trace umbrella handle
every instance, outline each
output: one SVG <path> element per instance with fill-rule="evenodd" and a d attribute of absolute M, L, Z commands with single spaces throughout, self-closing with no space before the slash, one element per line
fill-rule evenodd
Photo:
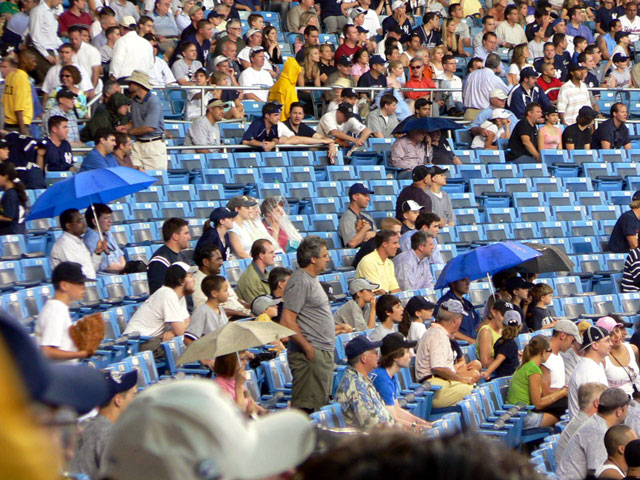
<path fill-rule="evenodd" d="M 94 218 L 96 227 L 99 233 L 100 239 L 100 241 L 104 240 L 103 235 L 100 228 L 98 221 L 97 215 L 94 207 L 92 202 L 89 208 L 91 208 Z"/>

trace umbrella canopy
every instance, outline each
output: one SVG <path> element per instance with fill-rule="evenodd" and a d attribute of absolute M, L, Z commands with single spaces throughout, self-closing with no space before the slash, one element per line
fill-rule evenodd
<path fill-rule="evenodd" d="M 96 203 L 107 203 L 111 201 L 142 190 L 155 183 L 158 179 L 137 170 L 125 167 L 114 167 L 90 170 L 85 172 L 78 173 L 67 179 L 56 183 L 46 190 L 38 199 L 30 210 L 25 220 L 32 220 L 42 218 L 51 218 L 57 216 L 64 211 L 70 208 L 82 209 Z"/>
<path fill-rule="evenodd" d="M 295 334 L 295 332 L 274 322 L 238 321 L 227 324 L 190 344 L 177 361 L 178 365 L 209 359 L 263 345 Z"/>
<path fill-rule="evenodd" d="M 464 127 L 451 120 L 437 117 L 423 117 L 419 118 L 415 117 L 408 120 L 400 129 L 398 133 L 407 133 L 412 130 L 417 130 L 429 132 L 450 129 L 454 130 L 463 128 Z"/>
<path fill-rule="evenodd" d="M 442 271 L 434 288 L 441 289 L 450 283 L 467 277 L 471 280 L 475 280 L 521 264 L 543 254 L 521 243 L 507 241 L 476 248 L 468 252 L 459 255 L 450 260 Z"/>
<path fill-rule="evenodd" d="M 575 265 L 566 254 L 566 253 L 554 245 L 551 245 L 526 242 L 525 245 L 541 253 L 541 255 L 530 260 L 516 267 L 519 272 L 528 273 L 570 272 L 574 269 Z"/>

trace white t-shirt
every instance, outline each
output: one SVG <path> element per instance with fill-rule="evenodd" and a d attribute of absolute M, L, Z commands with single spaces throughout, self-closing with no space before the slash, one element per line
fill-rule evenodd
<path fill-rule="evenodd" d="M 265 70 L 256 71 L 256 70 L 250 67 L 242 72 L 238 80 L 240 86 L 261 86 L 272 87 L 274 83 L 272 76 Z M 266 102 L 268 99 L 269 90 L 265 89 L 259 90 L 244 90 L 244 95 L 253 94 L 258 97 L 261 101 Z"/>
<path fill-rule="evenodd" d="M 243 60 L 250 63 L 250 51 L 252 47 L 246 46 L 240 51 L 237 55 L 238 60 Z M 265 62 L 261 70 L 273 70 L 273 67 L 270 61 L 270 57 L 267 52 L 263 52 L 265 53 Z"/>
<path fill-rule="evenodd" d="M 494 139 L 493 144 L 497 144 L 498 139 L 502 136 L 505 130 L 504 128 L 499 128 L 497 124 L 494 123 L 488 120 L 483 122 L 480 127 L 494 133 Z M 484 149 L 485 145 L 486 137 L 480 135 L 476 135 L 473 139 L 471 146 L 472 149 Z"/>
<path fill-rule="evenodd" d="M 640 17 L 636 16 L 632 23 L 626 15 L 622 15 L 624 16 L 619 17 L 622 27 L 622 31 L 630 33 L 629 38 L 632 43 L 638 41 L 640 38 Z"/>
<path fill-rule="evenodd" d="M 325 137 L 331 137 L 333 136 L 329 133 L 334 130 L 338 130 L 344 133 L 351 132 L 358 135 L 367 127 L 354 117 L 352 117 L 342 124 L 338 125 L 336 118 L 336 111 L 332 112 L 329 112 L 322 116 L 316 128 L 316 132 Z"/>
<path fill-rule="evenodd" d="M 564 361 L 560 355 L 551 353 L 547 361 L 543 364 L 550 372 L 550 388 L 558 389 L 563 388 L 566 384 L 565 370 Z"/>
<path fill-rule="evenodd" d="M 246 253 L 250 253 L 251 248 L 253 241 L 250 233 L 247 228 L 238 224 L 234 221 L 233 228 L 229 231 L 236 234 L 239 238 L 241 242 L 242 246 Z"/>
<path fill-rule="evenodd" d="M 62 68 L 62 65 L 53 65 L 48 71 L 43 82 L 42 87 L 42 92 L 49 94 L 56 88 L 61 85 L 60 78 L 60 72 Z M 94 89 L 91 79 L 91 74 L 84 69 L 77 61 L 72 64 L 79 70 L 81 77 L 81 82 L 76 85 L 81 91 L 87 92 Z"/>
<path fill-rule="evenodd" d="M 64 351 L 77 352 L 78 350 L 69 333 L 69 328 L 73 323 L 70 315 L 68 306 L 58 299 L 50 298 L 45 304 L 38 316 L 35 327 L 35 336 L 39 345 L 44 346 L 56 347 Z M 67 360 L 67 363 L 76 363 L 77 359 Z"/>
<path fill-rule="evenodd" d="M 73 56 L 73 61 L 81 65 L 89 74 L 92 79 L 92 67 L 100 67 L 102 64 L 100 52 L 97 48 L 88 43 L 83 42 L 78 52 Z M 96 87 L 94 88 L 96 95 L 101 95 L 103 86 L 102 81 L 99 77 Z"/>
<path fill-rule="evenodd" d="M 407 340 L 411 342 L 414 341 L 419 341 L 422 336 L 427 330 L 425 325 L 421 322 L 412 322 L 408 333 Z"/>
<path fill-rule="evenodd" d="M 580 410 L 578 403 L 578 390 L 581 385 L 585 383 L 592 382 L 600 383 L 608 387 L 609 385 L 605 370 L 603 365 L 597 363 L 589 358 L 583 357 L 576 366 L 569 382 L 569 412 L 572 418 L 576 416 Z"/>
<path fill-rule="evenodd" d="M 189 318 L 185 297 L 179 298 L 176 292 L 171 288 L 162 286 L 143 303 L 130 320 L 123 334 L 138 332 L 143 336 L 147 336 L 156 337 L 162 335 L 167 329 L 165 323 L 184 322 Z"/>

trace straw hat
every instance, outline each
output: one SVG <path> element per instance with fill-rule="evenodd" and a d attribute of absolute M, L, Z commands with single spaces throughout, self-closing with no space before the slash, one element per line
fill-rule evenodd
<path fill-rule="evenodd" d="M 132 82 L 137 84 L 143 87 L 148 90 L 152 90 L 152 87 L 150 83 L 149 75 L 142 71 L 138 70 L 134 70 L 131 75 L 131 76 L 126 79 L 127 82 Z"/>

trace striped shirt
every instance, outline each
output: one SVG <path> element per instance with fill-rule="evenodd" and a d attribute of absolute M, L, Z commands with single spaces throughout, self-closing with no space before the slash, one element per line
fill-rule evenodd
<path fill-rule="evenodd" d="M 581 81 L 579 86 L 577 86 L 571 81 L 567 81 L 560 89 L 558 95 L 558 101 L 557 106 L 558 112 L 564 114 L 565 125 L 570 125 L 575 123 L 579 110 L 584 106 L 591 106 L 591 101 L 590 94 L 585 83 Z"/>
<path fill-rule="evenodd" d="M 640 248 L 635 248 L 630 251 L 624 265 L 622 281 L 621 284 L 622 292 L 626 293 L 629 292 L 635 292 L 640 291 Z"/>

